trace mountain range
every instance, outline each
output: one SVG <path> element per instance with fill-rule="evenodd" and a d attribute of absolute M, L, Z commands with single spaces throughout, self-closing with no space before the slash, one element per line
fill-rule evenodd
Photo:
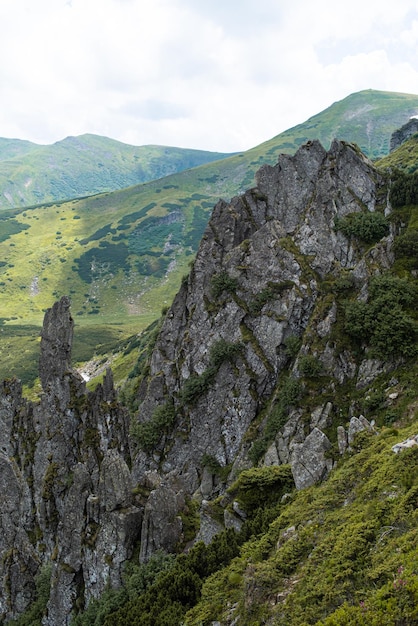
<path fill-rule="evenodd" d="M 227 154 L 162 146 L 132 146 L 104 137 L 88 134 L 76 137 L 68 137 L 51 145 L 43 146 L 25 141 L 0 139 L 0 210 L 12 207 L 19 207 L 53 202 L 120 189 L 159 178 L 228 156 Z"/>
<path fill-rule="evenodd" d="M 36 374 L 36 354 L 39 329 L 44 311 L 53 299 L 69 293 L 79 329 L 80 344 L 75 347 L 75 360 L 82 361 L 105 354 L 123 340 L 147 326 L 171 302 L 196 251 L 213 207 L 221 196 L 226 200 L 254 185 L 254 173 L 264 163 L 275 164 L 280 153 L 293 153 L 307 140 L 318 139 L 327 149 L 334 137 L 356 143 L 365 154 L 374 159 L 388 155 L 391 133 L 418 112 L 418 96 L 368 90 L 349 96 L 299 125 L 248 151 L 128 188 L 70 200 L 1 210 L 0 215 L 0 284 L 3 294 L 0 316 L 2 336 L 0 374 L 6 376 L 13 370 L 26 382 L 32 382 Z M 48 200 L 57 180 L 69 181 L 57 193 L 61 198 L 91 194 L 97 189 L 93 179 L 99 177 L 102 184 L 127 185 L 128 173 L 121 175 L 121 165 L 142 169 L 155 178 L 176 168 L 194 165 L 201 159 L 216 158 L 217 154 L 164 148 L 134 148 L 103 138 L 88 135 L 77 138 L 68 138 L 52 146 L 40 147 L 30 143 L 7 140 L 0 142 L 3 158 L 0 164 L 7 179 L 16 180 L 16 192 L 23 203 L 25 180 L 32 179 L 31 188 L 41 188 L 46 180 L 47 185 L 36 201 Z"/>

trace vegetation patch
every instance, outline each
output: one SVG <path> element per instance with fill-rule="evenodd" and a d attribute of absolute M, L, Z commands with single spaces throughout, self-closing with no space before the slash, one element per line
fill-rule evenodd
<path fill-rule="evenodd" d="M 340 231 L 348 238 L 355 237 L 366 243 L 373 243 L 378 241 L 383 237 L 389 234 L 389 225 L 384 215 L 378 212 L 356 212 L 341 218 L 336 216 L 334 225 L 335 231 Z"/>
<path fill-rule="evenodd" d="M 149 421 L 141 423 L 134 423 L 131 427 L 131 435 L 133 436 L 140 448 L 146 451 L 151 451 L 157 446 L 164 434 L 169 433 L 175 423 L 176 413 L 173 402 L 168 401 L 163 405 L 156 407 Z"/>
<path fill-rule="evenodd" d="M 220 272 L 215 274 L 211 277 L 211 292 L 214 298 L 219 298 L 223 292 L 234 294 L 239 286 L 238 280 L 236 278 L 232 277 L 225 271 Z"/>
<path fill-rule="evenodd" d="M 128 269 L 127 261 L 129 254 L 128 248 L 124 243 L 114 244 L 104 241 L 100 247 L 92 248 L 73 261 L 77 264 L 77 270 L 80 277 L 85 283 L 90 283 L 97 278 L 112 273 L 117 274 L 120 269 Z"/>
<path fill-rule="evenodd" d="M 191 375 L 184 383 L 181 393 L 181 398 L 183 402 L 190 405 L 194 404 L 209 388 L 213 382 L 219 369 L 224 362 L 232 362 L 243 352 L 243 344 L 239 342 L 237 343 L 230 343 L 223 339 L 219 339 L 212 347 L 210 351 L 209 364 L 203 373 L 199 375 Z"/>
<path fill-rule="evenodd" d="M 0 218 L 1 223 L 0 242 L 2 242 L 6 240 L 13 235 L 15 235 L 30 228 L 29 224 L 25 224 L 12 219 L 4 219 Z"/>
<path fill-rule="evenodd" d="M 255 316 L 260 314 L 263 307 L 270 301 L 276 298 L 285 291 L 293 288 L 294 282 L 290 280 L 286 280 L 279 283 L 277 283 L 270 281 L 268 282 L 266 287 L 258 293 L 250 303 L 248 307 L 250 314 Z"/>
<path fill-rule="evenodd" d="M 417 321 L 407 311 L 417 303 L 417 291 L 414 285 L 406 279 L 402 279 L 388 274 L 371 278 L 369 289 L 369 297 L 367 302 L 346 302 L 345 307 L 345 331 L 352 337 L 361 342 L 366 342 L 370 347 L 372 353 L 379 357 L 384 358 L 400 355 L 411 358 L 416 352 Z"/>
<path fill-rule="evenodd" d="M 249 456 L 254 465 L 258 463 L 267 450 L 279 431 L 285 424 L 288 419 L 289 413 L 291 409 L 300 399 L 302 392 L 302 386 L 299 380 L 290 376 L 281 381 L 276 392 L 274 401 L 268 412 L 263 432 L 260 437 L 254 441 L 249 452 Z"/>

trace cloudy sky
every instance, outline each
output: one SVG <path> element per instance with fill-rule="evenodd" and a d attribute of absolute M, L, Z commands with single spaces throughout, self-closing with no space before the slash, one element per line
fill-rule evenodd
<path fill-rule="evenodd" d="M 41 143 L 52 143 L 70 135 L 96 133 L 136 145 L 158 144 L 223 151 L 235 151 L 248 149 L 303 121 L 353 92 L 368 88 L 418 94 L 418 0 L 351 0 L 347 2 L 314 0 L 0 0 L 0 137 L 15 137 Z"/>

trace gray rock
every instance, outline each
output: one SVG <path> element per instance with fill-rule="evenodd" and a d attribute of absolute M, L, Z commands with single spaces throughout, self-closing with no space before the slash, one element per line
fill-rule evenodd
<path fill-rule="evenodd" d="M 297 489 L 302 489 L 310 486 L 324 479 L 332 468 L 332 461 L 326 458 L 326 453 L 331 449 L 331 443 L 325 434 L 315 427 L 302 444 L 294 443 L 291 447 L 291 455 L 290 462 L 293 476 L 295 483 Z"/>

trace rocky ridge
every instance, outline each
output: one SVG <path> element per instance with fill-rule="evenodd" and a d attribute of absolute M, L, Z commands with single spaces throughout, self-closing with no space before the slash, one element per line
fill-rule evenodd
<path fill-rule="evenodd" d="M 338 453 L 344 453 L 359 429 L 373 429 L 352 403 L 344 415 L 333 398 L 345 384 L 362 390 L 392 363 L 359 356 L 338 340 L 339 302 L 335 290 L 323 286 L 348 283 L 362 301 L 367 300 L 369 279 L 392 266 L 392 232 L 372 246 L 362 244 L 337 229 L 337 221 L 358 213 L 390 212 L 386 180 L 355 147 L 335 140 L 328 152 L 315 140 L 300 148 L 295 156 L 281 155 L 276 166 L 263 166 L 257 176 L 257 186 L 228 203 L 220 201 L 214 209 L 190 273 L 166 315 L 138 389 L 139 411 L 132 419 L 118 401 L 110 370 L 95 392 L 87 392 L 81 376 L 71 368 L 72 323 L 69 299 L 64 297 L 46 313 L 41 344 L 40 371 L 43 393 L 38 405 L 24 400 L 18 380 L 4 381 L 0 397 L 2 485 L 3 489 L 0 612 L 5 621 L 24 611 L 33 598 L 36 574 L 48 564 L 52 566 L 51 587 L 45 626 L 69 625 L 72 615 L 101 594 L 107 585 L 119 586 L 123 565 L 140 541 L 140 559 L 145 562 L 157 549 L 176 550 L 185 543 L 185 530 L 181 515 L 192 499 L 199 506 L 200 526 L 198 537 L 207 543 L 222 526 L 211 515 L 207 502 L 223 495 L 241 470 L 256 464 L 290 464 L 297 489 L 324 479 L 333 467 L 333 438 L 338 441 Z M 242 513 L 237 505 L 225 511 L 225 526 L 239 527 Z M 322 391 L 318 402 L 310 388 L 310 379 L 318 380 Z M 299 402 L 301 389 L 310 402 Z"/>

